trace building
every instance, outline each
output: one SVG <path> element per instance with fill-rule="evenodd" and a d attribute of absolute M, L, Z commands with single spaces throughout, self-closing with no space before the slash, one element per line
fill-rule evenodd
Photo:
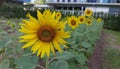
<path fill-rule="evenodd" d="M 111 5 L 106 5 L 109 3 L 119 3 L 120 0 L 46 0 L 46 4 L 47 4 L 54 7 L 56 10 L 61 10 L 62 9 L 66 11 L 64 12 L 68 11 L 73 13 L 74 15 L 75 10 L 80 10 L 81 12 L 85 10 L 85 8 L 89 8 L 93 10 L 93 12 L 98 12 L 109 13 L 107 12 L 113 13 L 117 11 L 119 11 L 119 9 L 117 9 L 111 8 L 112 6 L 113 8 L 112 4 L 111 7 L 109 6 Z M 119 6 L 120 8 L 120 3 Z M 87 7 L 90 6 L 92 7 Z"/>
<path fill-rule="evenodd" d="M 86 2 L 86 0 L 46 0 L 46 2 L 67 2 L 71 3 L 76 2 Z"/>
<path fill-rule="evenodd" d="M 87 8 L 89 8 L 93 10 L 93 12 L 102 12 L 106 13 L 110 12 L 111 13 L 117 12 L 120 10 L 118 9 L 110 8 L 114 6 L 114 5 L 110 7 L 111 6 L 107 4 L 110 3 L 120 3 L 120 0 L 46 0 L 45 5 L 36 5 L 35 3 L 34 7 L 38 7 L 49 8 L 51 7 L 54 8 L 59 11 L 62 9 L 64 12 L 65 10 L 65 13 L 69 12 L 73 14 L 77 11 L 76 10 L 80 12 L 82 12 Z M 11 1 L 15 1 L 25 3 L 30 2 L 28 3 L 33 3 L 37 0 L 8 0 Z M 120 4 L 117 6 L 120 7 Z M 42 0 L 38 0 L 40 1 Z"/>

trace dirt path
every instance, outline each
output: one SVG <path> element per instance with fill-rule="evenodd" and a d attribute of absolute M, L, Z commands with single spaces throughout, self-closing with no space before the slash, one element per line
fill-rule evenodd
<path fill-rule="evenodd" d="M 101 69 L 103 61 L 104 52 L 105 40 L 106 35 L 105 34 L 103 30 L 102 32 L 99 40 L 97 40 L 96 45 L 96 47 L 92 57 L 90 59 L 88 63 L 89 69 Z"/>
<path fill-rule="evenodd" d="M 118 50 L 120 50 L 120 44 L 118 39 L 119 39 L 117 35 L 113 33 L 109 32 L 105 30 L 102 31 L 102 32 L 99 40 L 97 40 L 96 45 L 96 47 L 94 51 L 93 56 L 92 55 L 88 63 L 89 69 L 102 69 L 102 65 L 104 62 L 104 55 L 105 51 L 103 51 L 107 48 L 112 48 Z"/>

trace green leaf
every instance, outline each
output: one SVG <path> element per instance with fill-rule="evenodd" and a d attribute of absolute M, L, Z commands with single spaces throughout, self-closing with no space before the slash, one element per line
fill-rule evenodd
<path fill-rule="evenodd" d="M 80 67 L 78 68 L 83 69 L 89 69 L 87 65 L 80 65 Z"/>
<path fill-rule="evenodd" d="M 20 43 L 16 46 L 15 47 L 16 52 L 21 53 L 22 49 L 22 43 Z"/>
<path fill-rule="evenodd" d="M 75 57 L 76 61 L 81 64 L 82 64 L 82 65 L 86 63 L 87 59 L 85 55 L 83 54 L 85 53 L 78 53 L 80 54 L 76 54 Z"/>
<path fill-rule="evenodd" d="M 0 34 L 7 34 L 7 32 L 3 30 L 0 30 Z"/>
<path fill-rule="evenodd" d="M 14 53 L 14 49 L 12 48 L 6 47 L 8 48 L 4 48 L 6 49 L 5 52 L 6 55 L 11 56 L 13 53 Z M 11 55 L 10 55 L 10 54 L 11 54 Z"/>
<path fill-rule="evenodd" d="M 72 60 L 70 60 L 69 63 L 69 69 L 76 69 L 77 67 L 77 65 L 78 63 Z"/>
<path fill-rule="evenodd" d="M 38 58 L 35 56 L 23 56 L 18 58 L 15 60 L 15 64 L 19 67 L 17 68 L 26 69 L 33 69 L 37 66 L 38 62 Z"/>
<path fill-rule="evenodd" d="M 6 47 L 10 45 L 12 42 L 12 40 L 7 37 L 8 38 L 3 39 L 5 40 L 0 41 L 0 48 Z"/>
<path fill-rule="evenodd" d="M 93 54 L 94 48 L 95 47 L 91 47 L 87 49 L 86 52 L 89 57 Z"/>
<path fill-rule="evenodd" d="M 90 42 L 95 42 L 98 36 L 97 37 L 97 33 L 88 33 L 87 36 L 88 40 L 92 41 Z"/>
<path fill-rule="evenodd" d="M 22 56 L 27 56 L 32 55 L 32 51 L 31 53 L 30 48 L 26 49 L 24 49 L 23 52 Z"/>
<path fill-rule="evenodd" d="M 67 51 L 63 51 L 63 53 L 62 54 L 58 53 L 56 54 L 56 58 L 60 60 L 68 60 L 73 58 L 74 57 L 74 53 L 73 55 L 72 53 Z"/>
<path fill-rule="evenodd" d="M 3 61 L 0 65 L 0 69 L 9 69 L 9 65 L 10 65 L 9 59 L 7 59 L 3 60 Z"/>
<path fill-rule="evenodd" d="M 92 46 L 92 44 L 88 42 L 83 41 L 81 44 L 84 48 L 88 48 Z"/>
<path fill-rule="evenodd" d="M 50 69 L 68 69 L 68 63 L 65 61 L 54 61 L 56 62 L 52 62 L 50 65 Z"/>
<path fill-rule="evenodd" d="M 0 33 L 5 32 L 2 30 L 0 30 Z"/>

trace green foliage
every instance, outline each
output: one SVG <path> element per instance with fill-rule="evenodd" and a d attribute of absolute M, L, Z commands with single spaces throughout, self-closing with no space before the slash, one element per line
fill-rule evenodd
<path fill-rule="evenodd" d="M 6 38 L 0 41 L 0 46 L 1 44 L 0 49 L 5 47 L 10 46 L 8 45 L 12 43 L 12 40 L 8 37 L 6 37 Z"/>
<path fill-rule="evenodd" d="M 20 47 L 24 44 L 20 43 L 18 45 L 18 36 L 21 34 L 17 32 L 19 31 L 15 31 L 18 30 L 19 26 L 17 25 L 20 23 L 21 19 L 9 19 L 1 18 L 0 21 L 1 25 L 0 26 L 0 69 L 34 69 L 38 64 L 38 57 L 31 54 L 30 50 L 26 49 L 27 50 L 24 50 Z"/>
<path fill-rule="evenodd" d="M 3 63 L 0 63 L 0 69 L 9 69 L 9 65 L 10 65 L 9 59 L 5 59 L 1 62 Z"/>
<path fill-rule="evenodd" d="M 34 8 L 34 11 L 32 7 L 31 9 L 32 5 L 26 6 L 25 6 L 17 4 L 9 3 L 11 4 L 7 3 L 2 3 L 4 4 L 0 5 L 0 15 L 5 17 L 8 18 L 26 18 L 26 14 L 29 13 L 31 13 L 31 15 L 36 17 L 36 10 L 38 9 Z M 42 12 L 44 9 L 41 9 Z"/>
<path fill-rule="evenodd" d="M 38 63 L 37 64 L 38 58 L 33 55 L 34 56 L 22 56 L 18 58 L 16 58 L 15 63 L 18 67 L 18 68 L 23 69 L 34 69 Z"/>
<path fill-rule="evenodd" d="M 72 59 L 71 60 L 70 62 L 69 60 L 69 69 L 77 69 L 77 65 L 76 64 L 77 62 Z"/>
<path fill-rule="evenodd" d="M 84 42 L 84 40 L 81 44 L 84 48 L 88 48 L 92 46 L 92 44 L 88 42 Z"/>
<path fill-rule="evenodd" d="M 68 51 L 63 51 L 63 53 L 62 54 L 58 53 L 57 54 L 56 58 L 59 60 L 69 60 L 73 58 L 74 56 L 74 54 Z"/>
<path fill-rule="evenodd" d="M 50 69 L 83 69 L 88 69 L 87 64 L 87 62 L 89 58 L 92 54 L 94 49 L 95 43 L 95 42 L 99 37 L 99 35 L 102 29 L 103 23 L 104 22 L 98 23 L 97 22 L 95 18 L 94 18 L 91 26 L 87 26 L 86 24 L 81 24 L 75 29 L 74 30 L 72 29 L 67 25 L 66 28 L 67 26 L 66 30 L 69 30 L 71 33 L 71 37 L 68 39 L 65 40 L 68 42 L 67 47 L 68 45 L 68 49 L 64 49 L 63 47 L 63 51 L 62 54 L 61 54 L 56 51 L 56 55 L 55 56 L 51 55 L 49 59 L 49 65 Z M 21 35 L 18 31 L 19 27 L 20 26 L 18 26 L 21 21 L 21 19 L 3 19 L 7 22 L 1 23 L 0 28 L 0 35 L 2 38 L 0 37 L 0 54 L 2 54 L 2 57 L 0 61 L 0 67 L 3 69 L 5 69 L 4 67 L 6 66 L 6 68 L 7 69 L 11 68 L 12 69 L 36 69 L 34 68 L 41 65 L 38 64 L 38 60 L 39 58 L 35 55 L 31 53 L 30 49 L 22 49 L 21 47 L 24 43 L 23 44 L 18 42 L 19 41 L 18 36 Z M 41 60 L 44 61 L 44 60 L 45 59 Z M 44 63 L 43 66 L 44 68 Z"/>
<path fill-rule="evenodd" d="M 112 15 L 109 14 L 107 18 L 104 18 L 104 24 L 105 22 L 104 27 L 106 28 L 114 30 L 120 31 L 120 13 L 118 16 Z"/>
<path fill-rule="evenodd" d="M 53 62 L 50 64 L 50 69 L 68 69 L 68 65 L 69 66 L 67 62 L 66 61 L 62 61 L 61 60 Z"/>
<path fill-rule="evenodd" d="M 87 57 L 83 54 L 85 53 L 80 53 L 75 55 L 75 59 L 79 64 L 84 65 L 86 63 L 87 59 Z"/>
<path fill-rule="evenodd" d="M 67 40 L 69 48 L 64 51 L 63 52 L 62 54 L 56 53 L 56 56 L 53 58 L 56 60 L 52 60 L 54 61 L 50 63 L 53 64 L 58 61 L 67 61 L 67 62 L 69 65 L 69 69 L 89 69 L 87 66 L 87 62 L 90 57 L 93 53 L 96 40 L 97 40 L 102 29 L 103 23 L 98 23 L 97 24 L 96 19 L 93 19 L 92 25 L 90 26 L 84 25 L 86 24 L 80 24 L 76 29 L 72 30 L 74 29 L 71 29 L 68 25 L 66 30 L 70 30 L 71 32 L 71 37 L 68 39 Z"/>

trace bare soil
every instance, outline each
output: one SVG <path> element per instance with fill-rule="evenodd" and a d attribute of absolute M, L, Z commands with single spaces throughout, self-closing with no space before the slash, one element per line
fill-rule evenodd
<path fill-rule="evenodd" d="M 93 54 L 90 59 L 89 58 L 88 65 L 89 69 L 102 69 L 102 66 L 104 57 L 104 53 L 105 39 L 106 35 L 104 31 L 103 30 L 100 36 L 100 40 L 99 38 L 96 43 L 96 47 Z"/>

